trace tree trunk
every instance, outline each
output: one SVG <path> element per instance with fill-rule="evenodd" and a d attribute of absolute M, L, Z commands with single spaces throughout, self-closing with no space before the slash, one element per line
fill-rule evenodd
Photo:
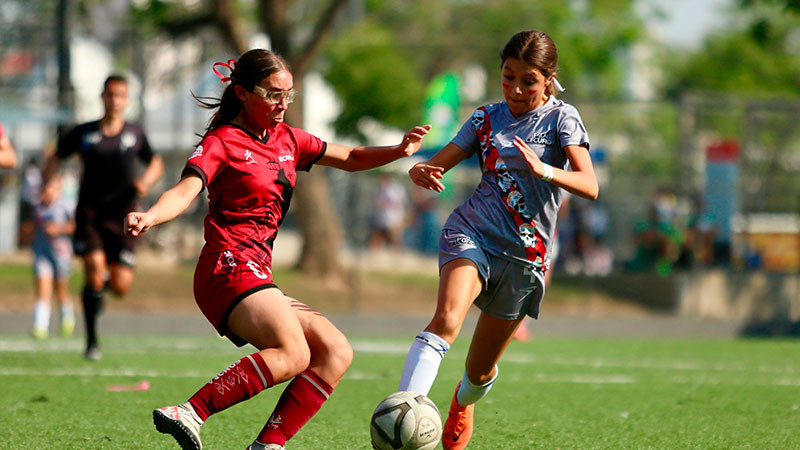
<path fill-rule="evenodd" d="M 332 202 L 326 173 L 329 168 L 315 165 L 309 173 L 299 173 L 292 201 L 303 241 L 302 250 L 296 265 L 299 270 L 320 276 L 330 282 L 342 285 L 345 281 L 345 271 L 340 259 L 343 235 L 340 223 Z M 287 110 L 287 122 L 291 124 L 301 123 L 302 113 L 302 102 L 298 102 Z M 302 74 L 294 73 L 294 88 L 302 92 Z"/>

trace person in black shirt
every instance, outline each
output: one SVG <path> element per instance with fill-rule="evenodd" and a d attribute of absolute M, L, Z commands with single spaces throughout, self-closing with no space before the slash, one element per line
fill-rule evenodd
<path fill-rule="evenodd" d="M 122 220 L 130 212 L 135 210 L 137 198 L 146 195 L 150 188 L 163 174 L 163 159 L 154 153 L 142 129 L 138 126 L 125 121 L 124 112 L 129 103 L 127 79 L 113 74 L 105 80 L 102 96 L 105 112 L 102 119 L 77 126 L 59 139 L 55 155 L 49 158 L 45 171 L 45 180 L 49 180 L 62 161 L 77 153 L 83 164 L 80 192 L 76 210 L 75 253 L 83 257 L 85 281 L 82 296 L 87 337 L 86 358 L 93 360 L 100 359 L 96 328 L 97 318 L 102 308 L 103 296 L 106 287 L 119 296 L 126 294 L 133 280 L 134 252 L 135 239 L 125 236 L 122 227 Z M 137 160 L 147 165 L 141 176 L 137 176 Z"/>

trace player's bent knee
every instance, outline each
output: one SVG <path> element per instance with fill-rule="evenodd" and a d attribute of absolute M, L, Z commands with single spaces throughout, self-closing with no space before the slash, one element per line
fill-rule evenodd
<path fill-rule="evenodd" d="M 353 359 L 353 349 L 344 335 L 340 333 L 329 333 L 317 347 L 312 350 L 315 360 L 322 361 L 325 366 L 330 370 L 338 374 L 343 374 L 349 367 Z"/>
<path fill-rule="evenodd" d="M 109 283 L 109 288 L 116 296 L 123 297 L 129 292 L 130 288 L 130 284 L 123 284 Z"/>
<path fill-rule="evenodd" d="M 301 373 L 307 369 L 311 362 L 311 353 L 309 348 L 304 341 L 303 345 L 294 346 L 288 351 L 287 366 L 287 370 L 292 373 L 297 374 Z"/>
<path fill-rule="evenodd" d="M 426 330 L 435 334 L 443 339 L 452 345 L 459 333 L 462 325 L 462 319 L 455 314 L 449 313 L 437 313 L 432 320 Z"/>
<path fill-rule="evenodd" d="M 345 339 L 337 345 L 335 347 L 332 353 L 332 365 L 336 371 L 342 374 L 350 367 L 354 357 L 354 352 L 348 341 Z"/>

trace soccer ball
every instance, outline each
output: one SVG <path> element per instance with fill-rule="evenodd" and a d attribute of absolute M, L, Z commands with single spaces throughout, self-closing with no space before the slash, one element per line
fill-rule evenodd
<path fill-rule="evenodd" d="M 407 391 L 400 391 L 392 394 L 385 398 L 374 410 L 370 424 L 370 431 L 373 448 L 380 450 L 425 450 L 434 449 L 440 441 L 442 434 L 442 425 L 439 410 L 430 399 L 423 395 Z"/>

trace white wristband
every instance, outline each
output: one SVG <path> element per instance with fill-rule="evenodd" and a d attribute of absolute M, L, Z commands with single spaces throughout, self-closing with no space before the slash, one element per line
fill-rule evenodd
<path fill-rule="evenodd" d="M 552 180 L 554 175 L 554 171 L 553 167 L 547 164 L 543 163 L 543 174 L 541 179 L 548 182 Z"/>

